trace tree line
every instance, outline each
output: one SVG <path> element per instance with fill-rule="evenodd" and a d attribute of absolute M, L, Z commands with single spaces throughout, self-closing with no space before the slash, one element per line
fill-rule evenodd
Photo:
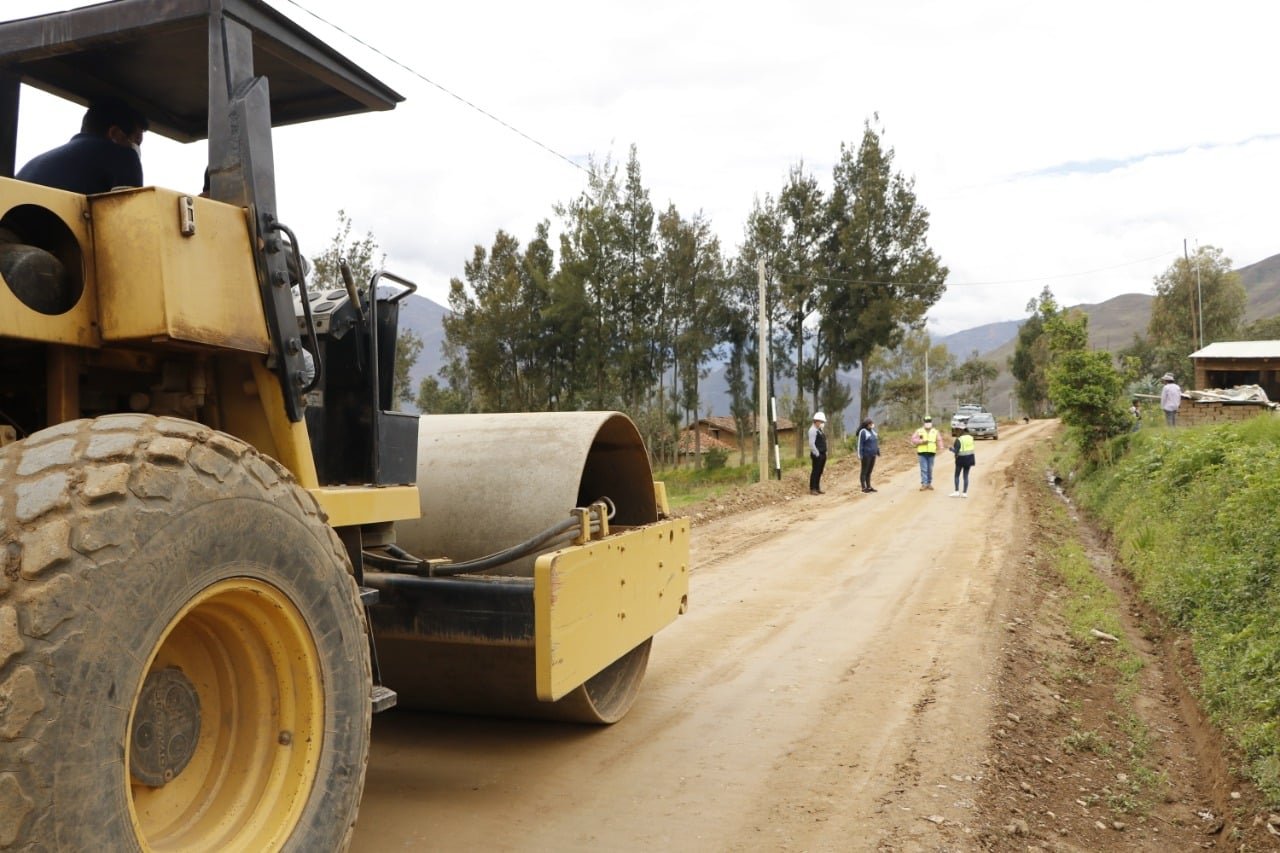
<path fill-rule="evenodd" d="M 854 394 L 837 373 L 867 362 L 877 350 L 897 348 L 922 325 L 926 312 L 943 294 L 948 270 L 928 244 L 929 213 L 916 197 L 914 180 L 898 172 L 878 120 L 866 122 L 857 143 L 842 144 L 827 188 L 801 161 L 791 167 L 780 190 L 754 199 L 741 243 L 728 254 L 704 213 L 654 207 L 633 145 L 625 164 L 591 161 L 585 189 L 575 198 L 552 206 L 559 238 L 553 242 L 550 217 L 536 224 L 526 242 L 500 230 L 488 246 L 478 245 L 450 286 L 443 369 L 417 388 L 416 402 L 421 411 L 438 413 L 618 409 L 632 416 L 658 458 L 674 459 L 682 425 L 706 413 L 697 387 L 713 362 L 724 362 L 733 418 L 741 436 L 752 431 L 757 372 L 758 261 L 764 261 L 771 384 L 785 378 L 798 390 L 780 413 L 803 425 L 821 407 L 836 429 Z M 883 383 L 862 382 L 859 411 L 869 412 Z"/>

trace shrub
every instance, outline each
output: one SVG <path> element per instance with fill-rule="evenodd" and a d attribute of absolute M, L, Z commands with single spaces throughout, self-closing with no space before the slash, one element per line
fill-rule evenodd
<path fill-rule="evenodd" d="M 704 457 L 705 467 L 709 470 L 717 470 L 725 467 L 728 459 L 728 452 L 725 448 L 719 447 L 712 447 L 705 452 Z"/>

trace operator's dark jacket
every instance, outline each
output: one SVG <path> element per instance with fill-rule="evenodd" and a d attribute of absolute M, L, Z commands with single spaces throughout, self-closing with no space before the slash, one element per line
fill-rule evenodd
<path fill-rule="evenodd" d="M 116 187 L 142 187 L 143 175 L 139 154 L 131 148 L 116 143 L 104 137 L 82 132 L 77 134 L 67 143 L 37 156 L 23 166 L 16 176 L 20 180 L 78 193 L 91 194 L 106 192 Z"/>

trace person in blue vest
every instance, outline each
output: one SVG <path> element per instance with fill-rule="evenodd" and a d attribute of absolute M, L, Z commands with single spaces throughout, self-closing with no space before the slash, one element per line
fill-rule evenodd
<path fill-rule="evenodd" d="M 952 445 L 949 449 L 955 456 L 954 490 L 949 496 L 954 497 L 967 498 L 970 469 L 975 465 L 975 439 L 964 428 L 955 431 L 955 437 Z M 963 476 L 963 492 L 960 484 Z"/>
<path fill-rule="evenodd" d="M 865 493 L 872 493 L 877 491 L 871 484 L 871 475 L 880 452 L 878 435 L 875 429 L 873 419 L 867 418 L 860 425 L 857 434 L 857 451 L 861 462 L 860 477 L 861 490 Z"/>
<path fill-rule="evenodd" d="M 824 493 L 820 487 L 822 474 L 825 466 L 827 455 L 827 441 L 823 430 L 826 422 L 825 414 L 819 410 L 814 416 L 812 425 L 808 432 L 809 446 L 811 458 L 810 495 L 819 495 Z"/>

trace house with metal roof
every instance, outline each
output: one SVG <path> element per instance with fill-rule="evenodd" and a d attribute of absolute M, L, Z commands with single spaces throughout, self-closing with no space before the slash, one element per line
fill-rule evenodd
<path fill-rule="evenodd" d="M 1280 399 L 1280 340 L 1261 341 L 1225 341 L 1215 342 L 1191 354 L 1195 375 L 1192 389 L 1184 391 L 1184 403 L 1179 414 L 1179 422 L 1187 425 L 1246 419 L 1259 414 L 1275 411 L 1276 401 Z"/>
<path fill-rule="evenodd" d="M 1280 340 L 1258 341 L 1222 341 L 1212 343 L 1189 355 L 1195 367 L 1194 388 L 1199 389 L 1228 388 L 1244 385 L 1259 385 L 1271 400 L 1280 400 Z"/>

